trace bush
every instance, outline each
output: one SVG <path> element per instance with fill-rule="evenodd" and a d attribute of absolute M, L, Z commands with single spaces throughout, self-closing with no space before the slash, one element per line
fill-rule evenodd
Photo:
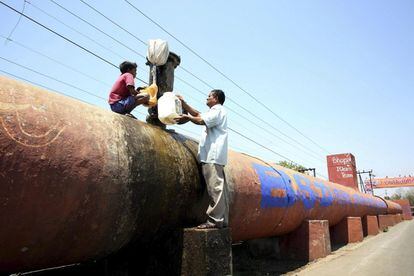
<path fill-rule="evenodd" d="M 414 189 L 410 189 L 412 190 L 407 191 L 404 197 L 404 198 L 409 200 L 411 206 L 414 206 Z"/>

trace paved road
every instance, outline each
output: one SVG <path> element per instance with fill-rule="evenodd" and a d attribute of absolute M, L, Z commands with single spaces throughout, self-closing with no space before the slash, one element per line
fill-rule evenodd
<path fill-rule="evenodd" d="M 334 276 L 347 275 L 379 276 L 383 275 L 414 276 L 414 220 L 401 222 L 388 230 L 388 232 L 385 232 L 373 237 L 366 238 L 363 242 L 356 244 L 350 244 L 334 252 L 327 257 L 310 264 L 297 271 L 288 274 L 298 275 L 315 276 L 334 275 Z"/>

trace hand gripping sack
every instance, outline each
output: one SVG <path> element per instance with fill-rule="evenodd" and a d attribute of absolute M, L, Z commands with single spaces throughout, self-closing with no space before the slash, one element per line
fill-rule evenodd
<path fill-rule="evenodd" d="M 160 39 L 157 39 L 153 40 L 149 40 L 148 48 L 147 53 L 147 57 L 150 62 L 155 65 L 158 66 L 164 65 L 167 61 L 169 54 L 168 44 L 167 42 Z"/>

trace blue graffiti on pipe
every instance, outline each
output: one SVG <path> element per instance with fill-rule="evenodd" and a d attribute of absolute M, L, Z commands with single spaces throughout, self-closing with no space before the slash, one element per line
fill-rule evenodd
<path fill-rule="evenodd" d="M 283 171 L 277 170 L 271 167 L 258 164 L 253 164 L 253 168 L 254 168 L 259 177 L 260 182 L 261 186 L 261 200 L 260 204 L 261 208 L 286 207 L 292 206 L 295 202 L 295 194 L 291 185 L 289 176 L 284 173 Z M 274 193 L 274 191 L 278 191 L 282 193 Z"/>
<path fill-rule="evenodd" d="M 261 188 L 261 200 L 260 205 L 262 208 L 283 207 L 288 207 L 293 205 L 298 200 L 303 201 L 304 208 L 308 210 L 314 207 L 316 202 L 318 201 L 320 207 L 327 207 L 332 205 L 335 199 L 340 205 L 350 204 L 350 195 L 343 191 L 335 188 L 332 190 L 321 182 L 312 181 L 300 174 L 294 174 L 293 177 L 297 184 L 299 189 L 295 192 L 292 186 L 290 178 L 284 171 L 275 169 L 269 166 L 265 166 L 258 164 L 252 164 L 259 177 Z M 321 190 L 319 196 L 316 189 Z M 314 184 L 315 189 L 311 189 Z"/>
<path fill-rule="evenodd" d="M 316 199 L 315 193 L 313 189 L 311 188 L 311 184 L 310 180 L 306 178 L 299 174 L 295 174 L 294 176 L 295 180 L 299 187 L 299 191 L 302 198 L 302 200 L 306 209 L 310 209 L 314 206 Z"/>
<path fill-rule="evenodd" d="M 336 200 L 337 204 L 343 205 L 347 205 L 351 203 L 351 196 L 349 194 L 342 190 L 335 188 L 333 190 L 334 196 Z"/>
<path fill-rule="evenodd" d="M 331 205 L 333 202 L 333 196 L 330 190 L 327 186 L 322 183 L 315 181 L 313 185 L 321 191 L 321 197 L 320 206 L 326 207 Z"/>

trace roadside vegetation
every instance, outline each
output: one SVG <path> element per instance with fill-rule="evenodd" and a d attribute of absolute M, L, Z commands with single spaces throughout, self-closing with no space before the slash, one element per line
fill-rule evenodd
<path fill-rule="evenodd" d="M 282 166 L 286 168 L 294 170 L 300 172 L 302 172 L 306 170 L 306 167 L 303 166 L 292 162 L 286 161 L 280 161 L 276 164 Z"/>
<path fill-rule="evenodd" d="M 408 199 L 410 203 L 411 206 L 414 206 L 414 188 L 404 192 L 400 190 L 399 190 L 394 194 L 391 196 L 387 196 L 383 198 L 387 199 L 394 200 L 404 199 Z"/>

